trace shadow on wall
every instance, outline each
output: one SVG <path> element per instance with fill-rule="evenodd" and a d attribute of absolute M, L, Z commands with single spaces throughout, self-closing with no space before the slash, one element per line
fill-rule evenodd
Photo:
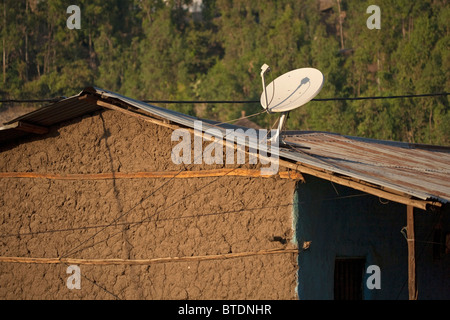
<path fill-rule="evenodd" d="M 298 184 L 294 198 L 294 227 L 299 248 L 308 247 L 299 251 L 298 262 L 298 299 L 321 299 L 325 300 L 338 299 L 378 299 L 389 300 L 408 299 L 408 257 L 407 242 L 400 230 L 406 225 L 406 206 L 379 198 L 359 191 L 310 176 L 305 175 L 306 184 Z M 416 258 L 419 299 L 450 299 L 450 255 L 443 250 L 445 246 L 434 241 L 436 232 L 441 233 L 440 240 L 445 238 L 442 234 L 449 234 L 449 210 L 448 206 L 439 211 L 415 210 Z M 374 278 L 376 266 L 379 268 L 379 279 Z M 378 281 L 379 289 L 373 286 Z"/>

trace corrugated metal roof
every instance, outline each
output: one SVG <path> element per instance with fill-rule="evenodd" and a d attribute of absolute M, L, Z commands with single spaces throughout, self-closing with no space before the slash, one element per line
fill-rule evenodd
<path fill-rule="evenodd" d="M 299 161 L 306 162 L 338 173 L 403 192 L 424 200 L 429 199 L 435 199 L 441 202 L 450 202 L 450 148 L 424 149 L 419 146 L 415 147 L 407 143 L 395 143 L 358 138 L 328 133 L 317 132 L 291 135 L 284 138 L 288 142 L 292 142 L 310 149 L 304 149 L 295 156 Z"/>
<path fill-rule="evenodd" d="M 85 94 L 95 92 L 94 88 L 87 88 L 77 95 L 64 99 L 45 107 L 43 107 L 27 114 L 23 115 L 4 124 L 7 125 L 19 121 L 23 121 L 32 124 L 46 127 L 92 112 L 102 109 L 101 107 L 79 98 Z"/>
<path fill-rule="evenodd" d="M 284 139 L 291 147 L 279 147 L 278 156 L 282 159 L 308 165 L 329 172 L 349 177 L 413 196 L 419 199 L 426 200 L 432 199 L 444 203 L 450 202 L 450 148 L 444 147 L 417 145 L 399 142 L 375 140 L 323 132 L 288 132 Z M 49 126 L 102 108 L 87 99 L 79 99 L 85 94 L 114 103 L 129 105 L 153 115 L 183 126 L 194 128 L 194 123 L 197 119 L 202 121 L 203 131 L 210 129 L 220 129 L 226 136 L 226 129 L 236 129 L 241 127 L 198 118 L 167 109 L 155 106 L 105 90 L 97 88 L 87 88 L 77 95 L 58 102 L 52 105 L 35 111 L 13 120 L 8 123 L 19 121 L 42 126 Z M 266 149 L 255 140 L 250 139 L 249 147 L 256 149 Z M 0 127 L 0 137 L 3 137 L 2 132 Z"/>
<path fill-rule="evenodd" d="M 420 145 L 413 145 L 408 143 L 384 141 L 344 136 L 338 134 L 314 132 L 310 133 L 297 133 L 286 136 L 285 141 L 294 143 L 307 148 L 280 148 L 278 155 L 282 158 L 310 165 L 328 171 L 333 172 L 409 194 L 423 200 L 432 199 L 445 203 L 450 201 L 450 148 L 441 147 L 439 151 L 422 149 Z M 103 90 L 102 95 L 119 99 L 136 107 L 185 126 L 193 128 L 195 120 L 202 120 L 173 111 L 148 105 L 144 103 Z M 203 120 L 203 126 L 204 130 L 220 127 L 233 129 L 238 127 L 232 125 Z M 260 148 L 256 141 L 250 141 L 249 146 L 255 148 Z"/>

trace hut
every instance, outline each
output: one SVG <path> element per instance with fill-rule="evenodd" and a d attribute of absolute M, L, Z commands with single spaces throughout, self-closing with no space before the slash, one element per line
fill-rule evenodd
<path fill-rule="evenodd" d="M 0 298 L 5 299 L 372 299 L 449 299 L 449 253 L 450 149 L 444 147 L 365 139 L 323 132 L 286 132 L 285 141 L 277 150 L 251 144 L 239 146 L 239 139 L 231 142 L 224 137 L 230 130 L 246 136 L 248 128 L 197 118 L 148 104 L 100 88 L 87 88 L 80 93 L 5 123 L 0 129 L 0 208 Z M 194 161 L 197 146 L 224 160 L 226 151 L 245 151 L 245 162 Z M 191 163 L 174 161 L 174 151 L 184 133 L 188 138 Z M 268 158 L 277 161 L 276 172 L 264 173 Z M 201 130 L 195 127 L 200 121 L 203 125 Z"/>

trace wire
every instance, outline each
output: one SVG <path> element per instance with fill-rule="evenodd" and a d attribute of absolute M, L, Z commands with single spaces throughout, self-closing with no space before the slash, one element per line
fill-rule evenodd
<path fill-rule="evenodd" d="M 228 175 L 231 171 L 223 176 L 220 176 L 191 193 L 174 202 L 170 205 L 160 210 L 156 209 L 154 213 L 139 221 L 134 223 L 134 224 L 129 226 L 128 230 L 133 227 L 140 225 L 159 214 L 160 214 L 181 201 L 195 194 L 204 188 L 208 186 L 222 178 Z M 92 247 L 98 244 L 106 241 L 117 235 L 118 235 L 124 232 L 122 230 L 109 236 L 105 239 L 95 243 L 94 242 L 91 246 L 87 246 L 77 250 L 74 250 L 78 248 L 83 244 L 94 238 L 97 234 L 104 230 L 108 227 L 114 226 L 118 219 L 116 219 L 107 226 L 106 226 L 101 230 L 79 245 L 61 257 L 66 257 Z M 120 216 L 118 217 L 120 218 L 128 214 L 140 204 L 141 204 L 150 197 L 147 197 L 143 199 L 129 210 Z"/>
<path fill-rule="evenodd" d="M 39 231 L 22 233 L 16 233 L 0 234 L 0 238 L 12 237 L 33 236 L 50 233 L 64 232 L 93 229 L 98 228 L 123 226 L 124 225 L 137 225 L 156 221 L 157 222 L 185 219 L 191 219 L 209 216 L 215 216 L 235 213 L 248 212 L 259 210 L 270 209 L 293 206 L 295 203 L 287 203 L 285 204 L 281 204 L 269 206 L 264 206 L 249 208 L 245 208 L 223 211 L 213 211 L 195 215 L 176 217 L 159 218 L 158 220 L 151 220 L 155 215 L 147 217 L 138 221 L 119 222 L 112 224 L 111 223 L 100 225 L 94 225 L 60 229 L 51 229 Z M 329 201 L 352 198 L 356 197 L 369 196 L 366 192 L 361 194 L 347 195 L 311 201 L 305 201 L 299 202 L 299 204 L 314 203 L 319 203 L 323 201 Z M 192 195 L 190 194 L 177 201 L 178 202 Z M 174 205 L 173 204 L 166 208 L 166 209 Z M 206 185 L 199 189 L 206 187 Z"/>
<path fill-rule="evenodd" d="M 294 203 L 287 203 L 274 206 L 267 206 L 251 208 L 244 208 L 228 211 L 207 213 L 202 215 L 185 217 L 169 218 L 164 218 L 157 221 L 177 219 L 192 218 L 209 215 L 214 215 L 234 213 L 280 207 L 285 207 L 292 206 Z M 122 230 L 109 236 L 105 239 L 96 242 L 89 246 L 73 251 L 83 244 L 97 235 L 98 232 L 92 237 L 87 240 L 68 253 L 73 254 L 107 241 L 113 237 L 122 233 Z M 183 197 L 164 209 L 162 212 L 188 197 L 189 197 L 200 191 L 200 190 L 224 177 L 221 176 L 201 187 L 190 194 Z M 115 298 L 120 301 L 120 297 L 95 281 L 82 274 L 83 277 L 90 282 Z M 158 209 L 154 214 L 147 217 L 140 221 L 128 223 L 124 222 L 119 224 L 129 224 L 133 227 L 151 221 L 150 219 L 154 217 L 158 214 Z M 332 200 L 363 196 L 368 196 L 364 193 L 362 194 L 358 194 L 347 196 L 334 197 L 320 200 L 318 201 L 328 201 Z M 20 235 L 31 235 L 39 233 L 71 231 L 83 228 L 74 228 L 70 229 L 50 230 L 40 232 L 25 234 L 18 234 Z M 111 223 L 105 226 L 89 226 L 84 229 L 99 227 L 103 227 L 102 231 L 108 227 L 115 226 L 117 225 Z M 11 236 L 14 235 L 10 234 L 11 235 L 0 235 L 0 237 Z M 134 209 L 137 205 L 130 209 L 127 213 Z M 142 203 L 142 199 L 141 201 L 138 203 Z M 308 202 L 314 202 L 313 200 Z"/>
<path fill-rule="evenodd" d="M 310 101 L 344 101 L 367 100 L 394 99 L 405 98 L 433 97 L 438 96 L 446 96 L 450 94 L 450 93 L 446 92 L 440 93 L 418 94 L 402 95 L 380 96 L 358 97 L 344 97 L 322 98 L 315 98 Z M 194 100 L 190 101 L 186 100 L 142 100 L 143 102 L 150 103 L 164 103 L 171 104 L 206 103 L 231 104 L 254 103 L 260 103 L 260 100 L 204 100 Z"/>
<path fill-rule="evenodd" d="M 81 278 L 82 277 L 93 284 L 94 285 L 98 287 L 102 290 L 114 297 L 117 300 L 121 300 L 120 297 L 109 290 L 105 287 L 99 284 L 98 284 L 96 280 L 93 280 L 85 276 L 84 273 L 80 273 Z M 67 263 L 63 263 L 68 267 L 69 267 L 69 264 Z"/>
<path fill-rule="evenodd" d="M 441 93 L 419 94 L 403 95 L 381 96 L 357 97 L 339 98 L 337 97 L 333 98 L 313 99 L 310 101 L 338 101 L 347 100 L 351 101 L 356 100 L 370 100 L 389 99 L 410 98 L 428 97 L 441 96 L 446 96 L 450 94 L 450 93 L 446 92 Z"/>
<path fill-rule="evenodd" d="M 292 203 L 288 203 L 286 204 L 282 204 L 270 206 L 265 206 L 250 208 L 242 208 L 233 210 L 221 211 L 216 211 L 204 213 L 196 215 L 185 216 L 175 217 L 159 218 L 158 220 L 150 220 L 149 217 L 138 221 L 118 222 L 112 225 L 110 224 L 99 225 L 83 226 L 71 228 L 57 229 L 51 229 L 39 231 L 32 232 L 18 233 L 0 234 L 0 238 L 13 237 L 32 236 L 49 233 L 66 232 L 73 231 L 86 230 L 105 227 L 114 227 L 126 225 L 142 224 L 156 221 L 157 222 L 177 220 L 183 219 L 198 218 L 208 216 L 215 216 L 225 214 L 239 213 L 244 212 L 248 212 L 257 210 L 272 209 L 281 207 L 285 207 L 292 206 Z"/>
<path fill-rule="evenodd" d="M 134 210 L 137 206 L 141 204 L 170 182 L 174 180 L 182 171 L 185 171 L 195 165 L 197 158 L 186 168 L 180 169 L 174 176 L 161 185 L 147 196 L 142 199 L 130 209 L 120 215 L 109 224 L 110 227 L 119 221 L 119 220 L 127 215 Z M 78 245 L 71 250 L 70 250 L 60 257 L 66 257 L 71 254 L 81 251 L 94 245 L 86 247 L 76 250 L 84 244 L 96 237 L 99 233 L 105 230 L 109 226 L 106 226 L 100 230 L 90 237 L 84 241 L 83 241 Z M 236 167 L 225 175 L 221 176 L 209 183 L 207 185 L 218 180 L 219 179 L 227 175 L 239 167 Z M 187 196 L 189 196 L 197 192 L 203 188 L 203 187 Z M 174 205 L 181 200 L 179 200 L 174 203 L 167 208 L 169 208 Z M 158 214 L 158 209 L 154 214 L 154 215 Z M 203 157 L 203 154 L 200 154 L 199 157 Z M 231 132 L 225 135 L 231 134 Z M 149 218 L 147 217 L 143 221 Z M 166 207 L 163 211 L 167 209 Z M 108 239 L 111 237 L 107 238 Z"/>
<path fill-rule="evenodd" d="M 68 257 L 67 256 L 84 250 L 90 248 L 99 243 L 106 241 L 112 237 L 123 232 L 121 231 L 110 236 L 104 240 L 101 241 L 80 249 L 77 249 L 84 244 L 96 237 L 99 233 L 103 231 L 107 228 L 116 224 L 118 220 L 122 218 L 134 210 L 137 206 L 141 204 L 151 196 L 174 179 L 183 171 L 185 171 L 192 167 L 197 163 L 195 158 L 194 161 L 186 168 L 181 169 L 180 171 L 150 194 L 142 199 L 135 205 L 127 211 L 121 214 L 108 225 L 104 227 L 86 240 L 81 242 L 80 244 L 67 252 L 60 257 Z M 236 167 L 224 175 L 219 177 L 203 186 L 197 190 L 190 194 L 176 201 L 166 208 L 162 209 L 162 213 L 163 212 L 177 203 L 182 200 L 198 192 L 202 189 L 208 185 L 213 183 L 226 176 L 238 168 Z M 140 224 L 147 220 L 153 216 L 160 214 L 157 209 L 153 215 L 149 216 L 141 221 Z M 223 138 L 232 133 L 232 132 L 226 134 Z M 201 153 L 199 156 L 203 156 Z M 134 226 L 133 224 L 130 228 Z"/>
<path fill-rule="evenodd" d="M 155 190 L 145 197 L 131 208 L 127 211 L 123 213 L 113 220 L 109 225 L 104 227 L 86 240 L 81 242 L 81 243 L 67 252 L 64 254 L 60 256 L 62 257 L 66 257 L 72 253 L 73 253 L 73 251 L 92 239 L 109 226 L 111 226 L 118 222 L 119 220 L 128 214 L 132 211 L 139 205 L 156 193 L 159 190 L 173 180 L 178 175 L 185 170 L 181 169 L 178 173 L 168 180 L 166 181 L 162 184 Z M 79 251 L 74 251 L 77 252 Z"/>
<path fill-rule="evenodd" d="M 67 97 L 57 97 L 53 98 L 35 99 L 0 99 L 0 103 L 32 103 L 51 102 L 57 102 L 62 100 L 66 98 Z"/>
<path fill-rule="evenodd" d="M 427 97 L 446 96 L 450 95 L 450 92 L 443 92 L 439 93 L 418 94 L 402 95 L 380 96 L 356 97 L 343 97 L 321 98 L 315 98 L 310 101 L 318 101 L 322 102 L 327 101 L 346 101 L 369 100 L 394 99 Z M 152 100 L 146 99 L 148 100 L 141 100 L 142 102 L 149 103 L 181 104 L 198 104 L 202 103 L 211 104 L 237 104 L 260 103 L 260 100 Z M 37 99 L 1 99 L 0 103 L 27 103 L 50 102 L 58 102 L 66 97 L 57 97 L 59 98 Z"/>
<path fill-rule="evenodd" d="M 246 119 L 257 116 L 263 113 L 266 113 L 266 110 L 259 112 L 246 116 L 234 119 L 224 122 L 222 122 L 215 124 L 217 126 L 223 124 L 231 123 L 239 120 Z"/>

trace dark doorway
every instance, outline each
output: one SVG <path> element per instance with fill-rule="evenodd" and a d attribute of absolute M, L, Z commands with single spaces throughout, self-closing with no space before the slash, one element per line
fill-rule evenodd
<path fill-rule="evenodd" d="M 363 281 L 365 262 L 365 258 L 336 258 L 335 262 L 334 277 L 334 300 L 363 300 Z"/>

